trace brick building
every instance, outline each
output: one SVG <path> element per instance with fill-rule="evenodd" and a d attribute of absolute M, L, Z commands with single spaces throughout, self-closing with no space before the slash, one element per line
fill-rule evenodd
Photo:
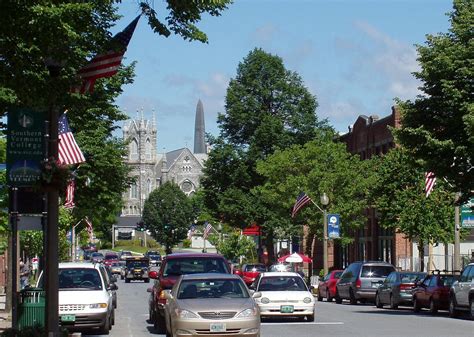
<path fill-rule="evenodd" d="M 337 244 L 331 247 L 330 257 L 336 267 L 346 267 L 350 262 L 358 260 L 381 260 L 389 262 L 404 269 L 405 266 L 409 268 L 413 250 L 411 241 L 405 238 L 403 234 L 397 233 L 393 230 L 388 230 L 380 227 L 376 210 L 372 208 L 366 208 L 365 213 L 367 220 L 365 228 L 353 232 L 354 242 L 348 246 L 344 247 Z M 386 153 L 395 146 L 394 139 L 388 127 L 400 128 L 400 114 L 396 107 L 392 107 L 392 111 L 390 115 L 380 118 L 374 115 L 368 117 L 363 115 L 359 116 L 353 125 L 349 128 L 349 132 L 341 136 L 339 139 L 347 145 L 347 149 L 350 153 L 360 155 L 361 159 L 369 159 L 373 156 L 382 155 Z"/>

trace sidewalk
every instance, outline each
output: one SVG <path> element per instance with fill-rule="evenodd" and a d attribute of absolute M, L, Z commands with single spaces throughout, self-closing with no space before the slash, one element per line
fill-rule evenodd
<path fill-rule="evenodd" d="M 0 312 L 0 331 L 2 331 L 6 329 L 11 327 L 11 322 L 10 318 L 9 313 L 4 312 Z"/>

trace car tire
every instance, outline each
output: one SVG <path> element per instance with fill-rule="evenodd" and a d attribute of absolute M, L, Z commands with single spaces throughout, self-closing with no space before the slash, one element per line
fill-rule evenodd
<path fill-rule="evenodd" d="M 148 278 L 144 280 L 145 283 L 149 283 L 150 281 L 150 279 Z"/>
<path fill-rule="evenodd" d="M 391 294 L 390 297 L 390 308 L 393 309 L 398 309 L 398 304 L 395 302 L 393 294 Z"/>
<path fill-rule="evenodd" d="M 415 298 L 414 296 L 413 301 L 413 311 L 416 313 L 420 312 L 421 308 L 420 304 L 416 296 Z"/>
<path fill-rule="evenodd" d="M 318 301 L 323 301 L 323 298 L 319 290 L 318 291 L 318 295 L 317 293 Z"/>
<path fill-rule="evenodd" d="M 330 292 L 328 288 L 326 295 L 326 298 L 327 302 L 332 302 L 333 298 L 330 294 Z"/>
<path fill-rule="evenodd" d="M 430 298 L 429 309 L 430 314 L 436 314 L 438 311 L 438 306 L 436 302 L 433 298 Z"/>
<path fill-rule="evenodd" d="M 130 279 L 126 278 L 125 281 L 125 283 L 130 283 Z"/>
<path fill-rule="evenodd" d="M 474 321 L 474 298 L 471 297 L 469 301 L 469 310 L 468 317 L 472 320 Z"/>
<path fill-rule="evenodd" d="M 166 332 L 166 323 L 164 318 L 162 317 L 157 313 L 155 314 L 154 327 L 154 328 L 158 334 L 165 334 Z"/>
<path fill-rule="evenodd" d="M 355 297 L 354 293 L 352 289 L 350 289 L 349 292 L 349 296 L 350 304 L 355 305 L 357 304 L 357 299 Z"/>
<path fill-rule="evenodd" d="M 113 310 L 111 320 L 111 326 L 115 325 L 115 310 Z"/>
<path fill-rule="evenodd" d="M 335 302 L 338 304 L 342 304 L 342 299 L 339 295 L 338 291 L 336 290 Z"/>
<path fill-rule="evenodd" d="M 314 314 L 306 316 L 307 317 L 307 321 L 310 322 L 314 322 L 315 318 L 315 315 Z"/>
<path fill-rule="evenodd" d="M 380 300 L 380 297 L 378 293 L 376 293 L 375 302 L 375 306 L 378 308 L 383 308 L 383 304 Z"/>
<path fill-rule="evenodd" d="M 108 335 L 110 331 L 111 326 L 110 323 L 110 318 L 106 318 L 106 321 L 105 321 L 103 326 L 99 329 L 99 334 L 104 335 Z"/>

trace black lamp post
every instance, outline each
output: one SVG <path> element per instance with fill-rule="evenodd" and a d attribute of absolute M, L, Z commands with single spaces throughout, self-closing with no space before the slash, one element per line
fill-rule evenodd
<path fill-rule="evenodd" d="M 328 237 L 327 233 L 328 229 L 327 218 L 327 212 L 326 208 L 329 203 L 329 198 L 326 193 L 323 193 L 320 198 L 321 203 L 323 206 L 323 264 L 324 274 L 325 276 L 328 272 Z"/>

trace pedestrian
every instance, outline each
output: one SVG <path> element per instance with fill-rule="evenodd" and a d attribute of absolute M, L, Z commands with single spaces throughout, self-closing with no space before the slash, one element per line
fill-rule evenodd
<path fill-rule="evenodd" d="M 19 266 L 20 285 L 21 289 L 25 289 L 28 285 L 29 287 L 29 281 L 30 271 L 28 265 L 24 263 L 22 259 L 20 259 Z"/>

